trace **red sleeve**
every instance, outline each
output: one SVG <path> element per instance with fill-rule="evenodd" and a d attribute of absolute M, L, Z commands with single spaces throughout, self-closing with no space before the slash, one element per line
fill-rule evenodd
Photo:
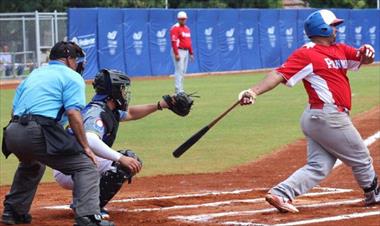
<path fill-rule="evenodd" d="M 357 70 L 359 69 L 361 64 L 360 61 L 360 54 L 359 50 L 347 45 L 343 44 L 339 44 L 339 46 L 344 52 L 345 56 L 347 60 L 347 68 L 350 70 Z"/>
<path fill-rule="evenodd" d="M 305 48 L 302 48 L 298 49 L 290 55 L 288 59 L 279 67 L 274 70 L 281 74 L 286 81 L 286 85 L 291 86 L 293 86 L 307 76 L 312 72 L 313 72 L 313 67 L 309 57 L 307 54 L 307 49 Z"/>
<path fill-rule="evenodd" d="M 178 40 L 178 31 L 177 27 L 175 27 L 173 26 L 170 32 L 171 42 L 171 46 L 172 44 L 173 51 L 175 55 L 178 55 L 178 48 L 177 44 Z"/>

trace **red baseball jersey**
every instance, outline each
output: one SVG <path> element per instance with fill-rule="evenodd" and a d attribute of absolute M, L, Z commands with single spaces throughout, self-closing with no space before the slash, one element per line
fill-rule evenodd
<path fill-rule="evenodd" d="M 295 51 L 292 54 L 283 65 L 275 70 L 282 75 L 286 81 L 286 85 L 291 87 L 302 80 L 305 88 L 308 95 L 310 104 L 321 104 L 325 103 L 332 104 L 351 109 L 351 90 L 349 80 L 347 76 L 347 70 L 358 70 L 360 66 L 360 54 L 358 50 L 345 44 L 335 44 L 328 46 L 320 45 L 310 42 Z"/>
<path fill-rule="evenodd" d="M 181 26 L 179 23 L 175 23 L 177 24 L 173 25 L 170 32 L 171 38 L 172 47 L 175 54 L 178 55 L 178 48 L 188 50 L 190 54 L 193 54 L 192 46 L 190 28 L 185 25 Z"/>

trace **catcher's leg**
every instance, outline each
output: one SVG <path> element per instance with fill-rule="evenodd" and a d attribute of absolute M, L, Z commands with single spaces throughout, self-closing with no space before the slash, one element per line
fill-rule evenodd
<path fill-rule="evenodd" d="M 115 164 L 113 165 L 115 166 L 111 169 L 102 173 L 100 180 L 100 208 L 103 208 L 116 194 L 121 188 L 123 184 L 126 180 L 128 180 L 129 176 L 126 172 L 121 169 L 119 165 Z"/>

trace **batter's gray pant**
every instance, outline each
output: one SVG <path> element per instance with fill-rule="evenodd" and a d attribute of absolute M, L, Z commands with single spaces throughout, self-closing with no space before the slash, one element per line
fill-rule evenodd
<path fill-rule="evenodd" d="M 292 200 L 297 196 L 304 194 L 317 185 L 330 173 L 337 159 L 339 159 L 351 168 L 354 176 L 360 187 L 365 188 L 370 186 L 375 176 L 375 172 L 369 152 L 362 139 L 359 133 L 353 125 L 347 112 L 338 112 L 335 105 L 325 105 L 323 109 L 314 109 L 306 108 L 301 119 L 301 125 L 304 133 L 307 139 L 307 164 L 299 169 L 283 182 L 272 188 L 269 192 L 273 194 L 288 198 Z"/>
<path fill-rule="evenodd" d="M 45 140 L 40 126 L 34 121 L 30 121 L 26 127 L 14 122 L 9 125 L 6 131 L 6 142 L 8 149 L 18 157 L 20 162 L 14 177 L 10 192 L 6 196 L 4 202 L 4 209 L 11 209 L 20 215 L 29 213 L 31 205 L 33 200 L 39 183 L 45 171 L 45 164 L 52 168 L 71 175 L 74 181 L 73 198 L 76 205 L 76 217 L 98 214 L 100 213 L 99 204 L 99 175 L 94 164 L 85 154 L 69 155 L 47 155 Z"/>
<path fill-rule="evenodd" d="M 175 80 L 175 93 L 177 93 L 184 92 L 184 88 L 183 84 L 184 76 L 187 70 L 188 63 L 189 57 L 189 52 L 188 50 L 178 49 L 180 60 L 178 61 L 176 61 L 173 50 L 172 53 L 172 57 L 175 69 L 175 74 L 174 72 Z"/>

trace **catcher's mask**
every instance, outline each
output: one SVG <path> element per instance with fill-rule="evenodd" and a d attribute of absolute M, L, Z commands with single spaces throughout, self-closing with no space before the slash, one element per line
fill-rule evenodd
<path fill-rule="evenodd" d="M 114 100 L 117 109 L 125 111 L 127 110 L 128 105 L 130 97 L 130 93 L 129 89 L 130 85 L 130 80 L 127 75 L 122 72 L 114 70 L 101 69 L 97 74 L 93 82 L 93 86 L 97 94 L 103 95 L 107 95 L 109 98 Z"/>
<path fill-rule="evenodd" d="M 85 53 L 80 46 L 73 42 L 68 42 L 63 41 L 56 43 L 51 50 L 49 57 L 50 60 L 56 60 L 62 58 L 72 58 L 76 59 L 77 66 L 76 67 L 75 71 L 82 75 L 82 74 L 84 70 L 84 66 L 86 61 L 85 58 Z"/>

